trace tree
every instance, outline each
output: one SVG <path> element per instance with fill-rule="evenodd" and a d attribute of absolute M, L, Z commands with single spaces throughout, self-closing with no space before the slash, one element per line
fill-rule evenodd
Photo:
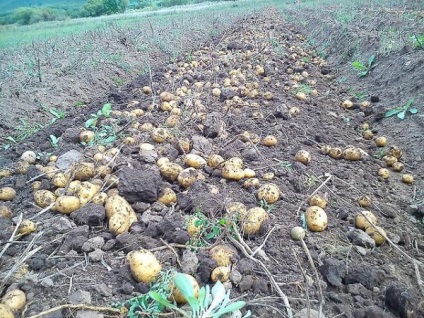
<path fill-rule="evenodd" d="M 86 16 L 98 16 L 106 14 L 110 14 L 117 13 L 125 11 L 129 4 L 129 0 L 88 0 L 86 4 L 84 5 L 82 14 Z"/>

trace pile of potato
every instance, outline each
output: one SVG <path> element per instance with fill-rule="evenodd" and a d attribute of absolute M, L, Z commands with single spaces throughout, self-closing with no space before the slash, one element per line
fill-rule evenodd
<path fill-rule="evenodd" d="M 3 318 L 15 318 L 14 314 L 20 312 L 25 308 L 26 304 L 26 296 L 25 294 L 22 290 L 16 289 L 8 292 L 2 297 L 0 307 L 0 317 Z"/>

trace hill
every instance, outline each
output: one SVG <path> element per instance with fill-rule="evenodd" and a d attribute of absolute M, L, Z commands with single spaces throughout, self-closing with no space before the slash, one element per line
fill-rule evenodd
<path fill-rule="evenodd" d="M 5 12 L 12 11 L 20 7 L 37 7 L 41 6 L 62 7 L 70 7 L 81 6 L 86 3 L 86 0 L 75 0 L 71 1 L 59 0 L 5 0 L 0 2 L 0 12 L 4 13 Z"/>

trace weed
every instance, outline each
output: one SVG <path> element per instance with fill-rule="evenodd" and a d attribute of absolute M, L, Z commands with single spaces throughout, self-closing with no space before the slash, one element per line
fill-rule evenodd
<path fill-rule="evenodd" d="M 111 104 L 108 103 L 103 105 L 102 109 L 101 109 L 95 114 L 91 114 L 89 119 L 85 123 L 85 128 L 89 129 L 93 131 L 95 135 L 94 139 L 88 143 L 82 142 L 80 144 L 87 145 L 94 145 L 94 144 L 106 146 L 116 141 L 118 137 L 113 127 L 108 125 L 100 125 L 100 127 L 97 127 L 98 121 L 104 118 L 109 118 L 112 110 Z"/>
<path fill-rule="evenodd" d="M 280 160 L 279 165 L 282 169 L 288 170 L 286 171 L 291 171 L 292 169 L 292 164 L 293 166 L 292 162 L 288 161 L 281 161 Z"/>
<path fill-rule="evenodd" d="M 353 95 L 357 100 L 362 101 L 367 99 L 368 95 L 368 93 L 366 92 L 362 92 L 353 90 L 349 90 L 349 93 Z"/>
<path fill-rule="evenodd" d="M 274 204 L 270 204 L 264 199 L 263 198 L 260 202 L 260 207 L 267 211 L 267 213 L 271 213 L 275 208 L 275 205 Z"/>
<path fill-rule="evenodd" d="M 63 110 L 59 110 L 55 108 L 49 108 L 48 111 L 55 117 L 51 120 L 51 124 L 55 123 L 57 119 L 61 119 L 65 118 L 66 114 L 67 113 Z"/>
<path fill-rule="evenodd" d="M 361 78 L 366 76 L 378 65 L 376 64 L 375 63 L 375 56 L 373 55 L 372 54 L 368 60 L 367 64 L 364 64 L 358 61 L 353 62 L 352 65 L 358 71 L 357 75 Z"/>
<path fill-rule="evenodd" d="M 117 87 L 118 86 L 123 86 L 125 83 L 123 79 L 119 77 L 111 77 L 111 79 Z"/>
<path fill-rule="evenodd" d="M 75 107 L 84 107 L 87 105 L 83 102 L 81 101 L 76 101 L 74 104 Z"/>
<path fill-rule="evenodd" d="M 60 137 L 57 137 L 53 135 L 48 136 L 50 137 L 50 141 L 51 145 L 53 148 L 57 148 L 60 141 Z"/>
<path fill-rule="evenodd" d="M 319 181 L 317 177 L 313 175 L 312 176 L 308 176 L 306 180 L 304 181 L 304 185 L 309 189 L 315 187 L 318 183 Z"/>
<path fill-rule="evenodd" d="M 312 88 L 308 85 L 307 84 L 303 84 L 298 87 L 297 87 L 293 90 L 295 94 L 299 93 L 300 92 L 307 94 L 310 94 L 312 92 Z"/>
<path fill-rule="evenodd" d="M 411 37 L 413 42 L 414 47 L 420 49 L 424 49 L 424 34 L 416 36 L 418 35 L 415 34 Z"/>
<path fill-rule="evenodd" d="M 407 103 L 403 106 L 400 106 L 388 111 L 384 114 L 385 119 L 386 118 L 396 115 L 399 119 L 403 120 L 408 112 L 412 114 L 416 114 L 418 111 L 418 109 L 414 107 L 411 107 L 413 103 L 414 99 L 409 99 Z"/>
<path fill-rule="evenodd" d="M 104 104 L 101 110 L 100 110 L 95 114 L 91 114 L 90 116 L 91 118 L 86 121 L 85 124 L 85 128 L 95 128 L 98 121 L 101 117 L 105 117 L 106 118 L 110 117 L 111 111 L 112 113 L 112 108 L 111 104 L 107 103 L 108 104 Z"/>
<path fill-rule="evenodd" d="M 373 158 L 377 159 L 381 159 L 385 156 L 386 152 L 387 151 L 383 148 L 384 149 L 380 149 L 376 151 L 373 155 Z"/>
<path fill-rule="evenodd" d="M 175 303 L 171 303 L 168 299 L 159 293 L 154 291 L 149 291 L 149 296 L 165 307 L 171 310 L 175 313 L 180 313 L 183 317 L 192 318 L 202 318 L 211 317 L 218 318 L 230 313 L 240 313 L 240 309 L 247 304 L 243 301 L 230 302 L 230 291 L 226 291 L 222 283 L 219 281 L 211 288 L 207 285 L 201 288 L 196 298 L 191 282 L 186 279 L 185 275 L 178 273 L 175 278 L 175 286 L 179 289 L 191 308 L 191 312 L 178 307 Z M 249 310 L 243 318 L 250 317 L 251 314 Z"/>

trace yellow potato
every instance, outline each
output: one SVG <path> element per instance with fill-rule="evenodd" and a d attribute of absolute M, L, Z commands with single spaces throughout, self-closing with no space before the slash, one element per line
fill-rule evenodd
<path fill-rule="evenodd" d="M 198 155 L 194 154 L 187 154 L 184 159 L 184 164 L 189 167 L 192 167 L 198 169 L 206 165 L 207 163 L 205 159 Z"/>
<path fill-rule="evenodd" d="M 37 225 L 33 222 L 29 220 L 25 219 L 23 219 L 18 229 L 18 233 L 22 235 L 27 235 L 36 231 L 37 229 Z"/>
<path fill-rule="evenodd" d="M 77 163 L 73 165 L 73 169 L 74 177 L 75 180 L 84 181 L 88 180 L 94 176 L 96 172 L 94 164 L 90 162 L 80 162 L 82 163 Z"/>
<path fill-rule="evenodd" d="M 396 157 L 389 155 L 385 155 L 382 159 L 386 164 L 389 167 L 393 167 L 394 165 L 394 164 L 398 163 L 398 159 Z M 396 171 L 394 167 L 393 170 L 395 170 Z"/>
<path fill-rule="evenodd" d="M 368 196 L 361 196 L 363 197 L 359 198 L 358 202 L 360 206 L 366 208 L 370 206 L 371 206 L 371 198 Z"/>
<path fill-rule="evenodd" d="M 378 175 L 384 179 L 388 179 L 390 176 L 390 171 L 388 169 L 384 168 L 380 168 L 378 171 Z"/>
<path fill-rule="evenodd" d="M 325 209 L 327 205 L 327 201 L 322 197 L 317 194 L 315 194 L 311 198 L 310 197 L 308 202 L 310 206 L 319 206 L 320 208 Z"/>
<path fill-rule="evenodd" d="M 260 230 L 264 221 L 268 220 L 269 216 L 267 212 L 262 208 L 258 207 L 255 207 L 248 210 L 246 215 L 241 222 L 242 228 L 243 233 L 247 235 L 254 234 L 258 233 Z"/>
<path fill-rule="evenodd" d="M 269 173 L 264 173 L 262 177 L 263 180 L 268 181 L 272 180 L 274 178 L 275 174 L 272 172 L 267 172 Z"/>
<path fill-rule="evenodd" d="M 381 137 L 377 137 L 374 141 L 378 148 L 379 147 L 384 147 L 386 146 L 388 142 L 386 137 L 384 136 L 379 136 Z"/>
<path fill-rule="evenodd" d="M 117 212 L 119 213 L 115 213 L 109 218 L 108 227 L 109 229 L 113 234 L 118 235 L 128 231 L 130 227 L 130 221 L 129 214 L 121 213 L 123 212 Z"/>
<path fill-rule="evenodd" d="M 50 191 L 46 190 L 38 190 L 34 192 L 34 200 L 35 202 L 39 207 L 44 208 L 55 202 L 56 198 L 55 194 Z"/>
<path fill-rule="evenodd" d="M 11 187 L 2 187 L 4 188 L 0 188 L 0 200 L 3 201 L 9 201 L 13 200 L 16 196 L 16 191 Z"/>
<path fill-rule="evenodd" d="M 342 157 L 343 153 L 342 149 L 338 147 L 332 147 L 329 151 L 329 156 L 335 159 L 340 159 Z"/>
<path fill-rule="evenodd" d="M 14 315 L 12 311 L 8 306 L 4 304 L 0 304 L 0 317 L 3 318 L 14 318 Z"/>
<path fill-rule="evenodd" d="M 243 184 L 243 187 L 246 188 L 259 188 L 260 184 L 260 182 L 258 178 L 250 178 L 246 180 L 245 180 Z"/>
<path fill-rule="evenodd" d="M 399 160 L 400 160 L 401 156 L 402 158 L 403 153 L 402 149 L 397 146 L 391 146 L 389 150 L 386 154 L 389 155 L 391 155 L 395 157 Z"/>
<path fill-rule="evenodd" d="M 224 158 L 219 155 L 213 154 L 208 157 L 208 161 L 207 162 L 208 166 L 212 167 L 213 168 L 217 167 L 219 165 L 224 162 Z"/>
<path fill-rule="evenodd" d="M 159 143 L 163 143 L 166 141 L 171 139 L 171 135 L 167 128 L 155 128 L 151 130 L 151 139 L 155 142 Z"/>
<path fill-rule="evenodd" d="M 243 162 L 241 158 L 237 157 L 234 157 L 224 162 L 224 166 L 227 167 L 231 167 L 241 169 L 243 169 Z"/>
<path fill-rule="evenodd" d="M 170 115 L 165 122 L 165 125 L 168 127 L 176 127 L 181 125 L 181 121 L 179 116 L 175 115 Z"/>
<path fill-rule="evenodd" d="M 200 172 L 194 168 L 189 168 L 185 169 L 180 172 L 177 178 L 179 185 L 185 187 L 189 187 L 195 182 L 198 180 L 202 179 L 202 176 Z"/>
<path fill-rule="evenodd" d="M 37 158 L 36 153 L 33 151 L 25 151 L 21 156 L 21 160 L 22 160 L 30 164 L 32 164 L 36 162 Z"/>
<path fill-rule="evenodd" d="M 218 245 L 210 249 L 209 253 L 211 257 L 211 258 L 215 260 L 218 266 L 228 266 L 237 261 L 238 257 L 237 251 L 231 246 L 229 245 Z"/>
<path fill-rule="evenodd" d="M 414 177 L 410 174 L 403 174 L 402 177 L 402 182 L 406 184 L 412 184 L 414 181 Z"/>
<path fill-rule="evenodd" d="M 244 178 L 251 178 L 255 177 L 256 174 L 254 170 L 247 168 L 243 170 L 244 172 Z"/>
<path fill-rule="evenodd" d="M 293 227 L 290 233 L 291 238 L 296 241 L 300 241 L 300 240 L 304 239 L 304 238 L 306 234 L 306 230 L 299 226 L 295 226 L 297 227 Z"/>
<path fill-rule="evenodd" d="M 311 156 L 309 152 L 305 150 L 299 150 L 296 154 L 295 156 L 295 160 L 304 164 L 304 165 L 308 165 L 311 160 Z"/>
<path fill-rule="evenodd" d="M 162 164 L 159 168 L 161 175 L 167 180 L 172 182 L 173 181 L 177 180 L 177 179 L 179 175 L 183 170 L 183 169 L 179 164 L 173 163 L 165 163 L 167 164 Z"/>
<path fill-rule="evenodd" d="M 270 204 L 274 203 L 278 201 L 280 196 L 280 192 L 279 187 L 275 184 L 271 183 L 261 186 L 258 190 L 258 196 L 259 200 L 264 200 L 268 203 Z"/>
<path fill-rule="evenodd" d="M 176 99 L 175 95 L 169 92 L 162 92 L 159 97 L 160 97 L 161 101 L 164 102 L 169 102 Z"/>
<path fill-rule="evenodd" d="M 0 205 L 0 217 L 11 218 L 12 216 L 12 215 L 11 211 L 9 207 L 4 205 Z"/>
<path fill-rule="evenodd" d="M 221 173 L 223 178 L 231 180 L 239 180 L 243 179 L 245 175 L 244 170 L 241 169 L 230 165 L 226 165 L 222 168 Z"/>
<path fill-rule="evenodd" d="M 105 205 L 105 214 L 107 219 L 110 219 L 114 214 L 119 213 L 129 215 L 133 209 L 125 198 L 119 195 L 115 194 L 107 198 Z"/>
<path fill-rule="evenodd" d="M 323 231 L 327 228 L 328 222 L 327 215 L 325 211 L 321 208 L 318 206 L 311 206 L 309 207 L 308 207 L 305 213 L 305 217 L 308 228 L 310 230 L 314 232 L 319 232 Z"/>
<path fill-rule="evenodd" d="M 217 281 L 224 282 L 228 281 L 230 276 L 231 271 L 229 267 L 227 266 L 219 266 L 213 270 L 211 274 L 211 278 L 212 282 L 216 283 Z"/>
<path fill-rule="evenodd" d="M 269 135 L 265 137 L 262 141 L 263 145 L 267 146 L 269 147 L 274 146 L 276 145 L 278 141 L 276 137 L 272 135 Z"/>
<path fill-rule="evenodd" d="M 195 216 L 191 216 L 188 220 L 186 226 L 187 233 L 188 233 L 190 237 L 196 236 L 200 233 L 201 233 L 203 226 L 202 220 L 199 217 Z"/>
<path fill-rule="evenodd" d="M 173 144 L 180 154 L 185 154 L 189 153 L 192 147 L 191 141 L 187 138 L 180 138 L 182 139 L 175 140 Z"/>
<path fill-rule="evenodd" d="M 386 241 L 385 236 L 387 236 L 385 231 L 380 227 L 376 226 L 370 226 L 365 229 L 366 233 L 374 240 L 376 245 L 378 246 L 383 244 Z M 384 235 L 384 236 L 382 235 L 383 233 Z M 379 233 L 381 232 L 382 234 Z"/>
<path fill-rule="evenodd" d="M 239 202 L 232 202 L 226 205 L 226 209 L 227 213 L 231 216 L 239 216 L 241 220 L 242 219 L 247 215 L 247 209 L 245 205 L 243 203 Z"/>
<path fill-rule="evenodd" d="M 65 214 L 69 214 L 79 209 L 81 205 L 80 200 L 78 197 L 74 196 L 62 196 L 58 198 L 57 199 L 55 203 L 55 210 L 61 213 Z"/>
<path fill-rule="evenodd" d="M 167 187 L 168 188 L 164 188 L 160 193 L 158 198 L 158 202 L 160 202 L 167 206 L 171 205 L 176 202 L 177 202 L 177 198 L 176 194 L 172 189 Z"/>
<path fill-rule="evenodd" d="M 64 173 L 60 172 L 58 173 L 56 173 L 51 179 L 51 181 L 54 186 L 58 188 L 64 188 L 66 185 L 69 179 L 69 178 L 66 177 Z"/>
<path fill-rule="evenodd" d="M 104 205 L 108 197 L 106 193 L 102 192 L 95 195 L 92 200 L 92 203 L 100 205 Z"/>
<path fill-rule="evenodd" d="M 185 304 L 188 302 L 187 301 L 179 289 L 174 285 L 173 289 L 172 290 L 172 294 L 171 299 L 178 303 L 179 304 Z M 197 298 L 199 294 L 200 287 L 196 280 L 193 276 L 186 274 L 181 274 L 186 277 L 186 281 L 187 279 L 191 284 L 194 292 L 194 296 Z"/>
<path fill-rule="evenodd" d="M 361 153 L 359 149 L 354 147 L 348 147 L 343 151 L 342 156 L 344 159 L 352 161 L 358 161 L 361 157 Z"/>
<path fill-rule="evenodd" d="M 357 213 L 357 215 L 355 217 L 355 226 L 360 229 L 365 230 L 371 225 L 370 223 L 375 224 L 373 225 L 377 224 L 377 218 L 372 212 L 368 211 L 364 211 Z"/>
<path fill-rule="evenodd" d="M 15 173 L 20 174 L 26 174 L 28 171 L 30 164 L 26 161 L 25 161 L 21 160 L 23 161 L 18 161 L 18 162 L 14 164 L 14 169 Z"/>
<path fill-rule="evenodd" d="M 0 169 L 0 178 L 5 177 L 9 177 L 13 174 L 12 173 L 10 170 L 6 169 Z"/>
<path fill-rule="evenodd" d="M 154 281 L 157 276 L 161 271 L 162 267 L 159 261 L 153 253 L 147 250 L 143 249 L 141 250 L 132 251 L 127 254 L 126 259 L 130 266 L 131 272 L 133 276 L 136 280 L 141 282 L 148 283 Z"/>
<path fill-rule="evenodd" d="M 26 300 L 26 296 L 24 292 L 22 290 L 16 289 L 17 290 L 12 290 L 6 293 L 2 298 L 1 303 L 7 306 L 14 312 L 20 311 L 25 308 Z M 0 317 L 2 317 L 3 318 L 4 317 L 0 315 Z"/>
<path fill-rule="evenodd" d="M 81 184 L 76 187 L 74 195 L 79 198 L 80 202 L 81 202 L 81 206 L 85 205 L 87 203 L 97 194 L 101 187 L 99 185 L 86 181 L 82 182 L 81 183 Z"/>
<path fill-rule="evenodd" d="M 79 138 L 81 142 L 88 143 L 94 140 L 95 135 L 93 131 L 87 130 L 80 132 Z"/>

